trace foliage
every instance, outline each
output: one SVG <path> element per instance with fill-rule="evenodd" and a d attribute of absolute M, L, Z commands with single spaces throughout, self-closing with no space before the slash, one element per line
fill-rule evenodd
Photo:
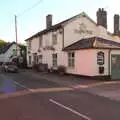
<path fill-rule="evenodd" d="M 66 67 L 62 65 L 58 66 L 58 72 L 61 74 L 65 74 L 66 70 Z"/>
<path fill-rule="evenodd" d="M 0 40 L 0 47 L 2 47 L 7 44 L 7 42 L 3 40 Z"/>

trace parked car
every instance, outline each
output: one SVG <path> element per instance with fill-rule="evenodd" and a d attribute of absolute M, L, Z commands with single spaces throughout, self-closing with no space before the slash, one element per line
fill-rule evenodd
<path fill-rule="evenodd" d="M 13 72 L 17 73 L 18 72 L 18 68 L 16 64 L 12 62 L 4 62 L 2 65 L 2 71 L 7 72 Z"/>

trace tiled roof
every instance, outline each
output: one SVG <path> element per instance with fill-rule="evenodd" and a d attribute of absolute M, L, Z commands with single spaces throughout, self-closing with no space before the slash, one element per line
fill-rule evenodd
<path fill-rule="evenodd" d="M 13 43 L 8 43 L 5 45 L 1 47 L 0 48 L 0 54 L 4 53 L 16 42 L 11 42 Z"/>
<path fill-rule="evenodd" d="M 85 38 L 80 40 L 76 42 L 71 45 L 68 46 L 63 49 L 64 51 L 71 50 L 88 49 L 93 48 L 98 48 L 102 49 L 100 48 L 105 49 L 120 49 L 120 43 L 109 40 L 103 38 L 97 37 L 92 37 L 90 38 Z"/>
<path fill-rule="evenodd" d="M 45 29 L 39 32 L 27 39 L 25 41 L 32 39 L 33 37 L 37 37 L 39 35 L 44 34 L 50 31 L 55 30 L 62 27 L 62 23 L 63 24 L 79 16 L 83 16 L 90 20 L 90 21 L 96 25 L 96 23 L 84 12 L 81 13 L 70 18 L 59 23 L 52 26 L 50 27 L 52 28 L 46 29 Z"/>
<path fill-rule="evenodd" d="M 14 42 L 10 43 L 8 43 L 5 45 L 1 47 L 0 48 L 0 54 L 3 54 L 8 51 L 8 50 L 13 44 L 17 44 Z M 18 44 L 18 45 L 21 49 L 25 49 L 25 46 L 21 45 Z"/>

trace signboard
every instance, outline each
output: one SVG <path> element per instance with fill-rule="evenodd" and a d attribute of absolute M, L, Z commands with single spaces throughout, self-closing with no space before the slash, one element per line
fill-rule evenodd
<path fill-rule="evenodd" d="M 84 23 L 80 23 L 82 24 L 79 24 L 79 28 L 74 30 L 75 33 L 82 34 L 88 34 L 92 35 L 93 33 L 93 31 L 89 30 L 85 24 Z"/>
<path fill-rule="evenodd" d="M 104 52 L 101 51 L 97 53 L 97 64 L 100 65 L 104 65 Z"/>

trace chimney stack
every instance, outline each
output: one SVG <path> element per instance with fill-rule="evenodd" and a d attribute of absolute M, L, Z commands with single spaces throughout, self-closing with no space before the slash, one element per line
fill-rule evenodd
<path fill-rule="evenodd" d="M 120 15 L 116 14 L 114 16 L 114 35 L 119 35 L 119 16 Z"/>
<path fill-rule="evenodd" d="M 107 12 L 102 8 L 103 9 L 99 8 L 97 12 L 97 25 L 100 25 L 106 28 L 107 30 Z"/>
<path fill-rule="evenodd" d="M 52 25 L 52 15 L 50 14 L 46 16 L 46 28 L 49 29 Z"/>

